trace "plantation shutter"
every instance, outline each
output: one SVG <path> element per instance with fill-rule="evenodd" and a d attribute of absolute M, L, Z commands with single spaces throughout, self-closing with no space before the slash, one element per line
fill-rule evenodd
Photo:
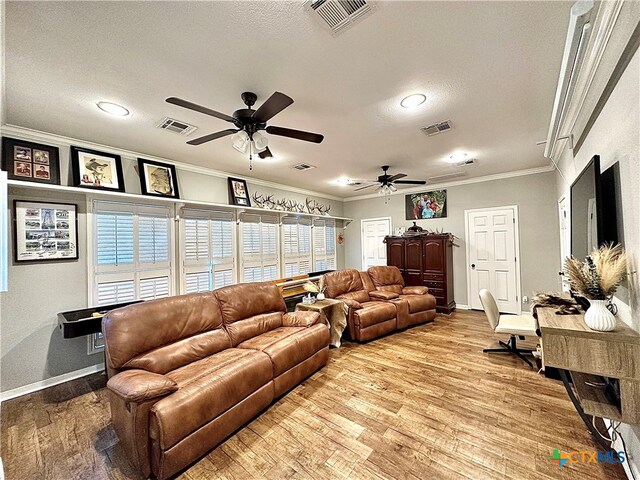
<path fill-rule="evenodd" d="M 242 232 L 242 264 L 241 273 L 243 282 L 266 281 L 276 280 L 279 276 L 279 257 L 278 253 L 279 233 L 278 217 L 274 215 L 243 214 L 241 218 Z"/>
<path fill-rule="evenodd" d="M 285 217 L 283 220 L 282 230 L 283 240 L 283 253 L 284 275 L 286 278 L 309 273 L 311 266 L 311 224 L 309 220 L 295 217 Z"/>
<path fill-rule="evenodd" d="M 315 219 L 313 225 L 313 247 L 314 271 L 330 270 L 336 268 L 336 249 L 335 240 L 336 234 L 335 221 L 330 219 Z"/>
<path fill-rule="evenodd" d="M 228 212 L 188 209 L 184 209 L 183 214 L 183 235 L 185 250 L 183 261 L 183 271 L 182 292 L 187 293 L 195 293 L 215 289 L 235 283 L 235 230 L 234 215 Z"/>
<path fill-rule="evenodd" d="M 131 265 L 134 261 L 134 214 L 130 212 L 99 211 L 95 213 L 96 217 L 95 241 L 97 249 L 96 256 L 96 262 L 99 267 L 103 265 L 115 267 L 121 265 Z"/>

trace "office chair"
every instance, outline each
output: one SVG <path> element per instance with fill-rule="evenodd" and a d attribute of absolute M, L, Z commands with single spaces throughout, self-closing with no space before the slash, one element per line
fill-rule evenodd
<path fill-rule="evenodd" d="M 497 333 L 508 334 L 509 338 L 508 343 L 499 340 L 500 348 L 489 348 L 483 349 L 483 353 L 511 353 L 516 355 L 523 360 L 530 366 L 533 367 L 532 362 L 523 355 L 525 354 L 532 354 L 533 350 L 529 349 L 521 349 L 517 347 L 517 336 L 522 340 L 527 336 L 538 336 L 538 328 L 536 319 L 532 316 L 524 315 L 501 315 L 494 297 L 488 290 L 484 289 L 479 291 L 479 296 L 491 328 Z"/>

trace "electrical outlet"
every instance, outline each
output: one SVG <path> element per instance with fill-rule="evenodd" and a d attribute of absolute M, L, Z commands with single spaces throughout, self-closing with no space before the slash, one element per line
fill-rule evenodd
<path fill-rule="evenodd" d="M 523 296 L 522 301 L 525 304 L 529 302 L 529 300 L 528 296 Z"/>

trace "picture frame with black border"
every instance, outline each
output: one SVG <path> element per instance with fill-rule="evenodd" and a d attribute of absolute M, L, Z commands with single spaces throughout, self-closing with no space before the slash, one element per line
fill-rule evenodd
<path fill-rule="evenodd" d="M 22 200 L 15 199 L 13 203 L 13 250 L 15 263 L 34 263 L 60 261 L 78 260 L 79 256 L 78 247 L 78 235 L 77 204 L 53 202 Z"/>
<path fill-rule="evenodd" d="M 59 148 L 42 144 L 6 137 L 2 137 L 2 170 L 6 171 L 9 179 L 49 184 L 60 186 Z"/>
<path fill-rule="evenodd" d="M 71 146 L 71 162 L 73 182 L 74 186 L 91 189 L 125 192 L 125 188 L 124 181 L 121 158 L 119 155 L 83 148 L 84 147 Z"/>
<path fill-rule="evenodd" d="M 180 199 L 176 170 L 176 165 L 138 158 L 138 172 L 140 179 L 142 195 L 156 196 Z"/>
<path fill-rule="evenodd" d="M 246 180 L 232 177 L 228 177 L 229 201 L 231 205 L 250 207 L 251 206 L 248 188 Z"/>

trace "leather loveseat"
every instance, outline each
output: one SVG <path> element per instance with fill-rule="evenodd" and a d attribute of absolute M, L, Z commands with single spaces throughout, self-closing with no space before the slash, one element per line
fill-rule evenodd
<path fill-rule="evenodd" d="M 421 324 L 433 321 L 436 315 L 436 300 L 434 296 L 429 293 L 429 289 L 424 286 L 405 286 L 403 277 L 399 269 L 394 266 L 375 266 L 368 269 L 366 278 L 370 279 L 371 283 L 370 288 L 374 288 L 375 290 L 389 292 L 393 294 L 397 309 L 397 328 L 400 329 L 414 325 Z"/>
<path fill-rule="evenodd" d="M 379 286 L 375 285 L 368 272 L 360 272 L 354 269 L 347 269 L 324 274 L 325 296 L 341 300 L 347 305 L 348 315 L 347 319 L 349 335 L 352 340 L 363 342 L 376 338 L 406 327 L 431 321 L 435 318 L 435 298 L 429 294 L 427 287 L 406 287 L 384 282 L 398 280 L 392 275 L 376 275 Z"/>
<path fill-rule="evenodd" d="M 118 436 L 133 463 L 145 478 L 152 474 L 160 480 L 171 476 L 206 453 L 268 406 L 274 400 L 326 364 L 328 357 L 329 331 L 326 325 L 317 323 L 319 314 L 312 312 L 287 313 L 284 301 L 276 286 L 268 283 L 237 284 L 211 292 L 179 296 L 132 305 L 109 312 L 103 320 L 107 369 L 110 376 L 108 387 L 113 425 Z"/>

